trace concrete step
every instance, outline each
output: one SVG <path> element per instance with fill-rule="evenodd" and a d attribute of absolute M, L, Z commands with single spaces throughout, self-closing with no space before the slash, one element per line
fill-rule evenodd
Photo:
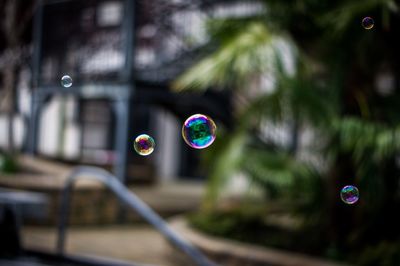
<path fill-rule="evenodd" d="M 22 156 L 19 163 L 24 166 L 25 171 L 21 174 L 7 175 L 0 176 L 0 186 L 12 189 L 36 192 L 39 192 L 47 196 L 49 204 L 47 216 L 40 223 L 46 225 L 54 225 L 58 221 L 60 196 L 63 187 L 72 167 L 36 158 Z M 84 179 L 86 180 L 80 180 L 76 183 L 72 198 L 70 224 L 79 225 L 108 224 L 119 222 L 117 218 L 120 214 L 121 207 L 115 195 L 109 191 L 101 184 L 96 181 Z M 181 213 L 195 210 L 199 206 L 204 190 L 204 184 L 197 182 L 179 182 L 132 185 L 129 187 L 136 195 L 147 203 L 152 208 L 163 217 L 167 217 Z M 140 217 L 131 210 L 127 210 L 124 214 L 126 222 L 133 222 L 140 221 Z M 37 224 L 40 222 L 31 220 L 26 222 L 33 224 Z"/>

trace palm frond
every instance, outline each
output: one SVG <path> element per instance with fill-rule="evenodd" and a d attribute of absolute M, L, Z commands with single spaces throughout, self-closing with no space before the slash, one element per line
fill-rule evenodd
<path fill-rule="evenodd" d="M 268 150 L 251 147 L 246 149 L 246 155 L 243 162 L 245 170 L 251 174 L 251 176 L 261 183 L 270 184 L 276 187 L 286 188 L 293 185 L 296 178 L 308 176 L 308 168 L 303 164 L 296 161 L 293 157 L 286 153 L 273 150 Z"/>
<path fill-rule="evenodd" d="M 208 161 L 210 165 L 209 181 L 207 183 L 207 190 L 203 206 L 206 209 L 212 209 L 217 200 L 221 190 L 228 179 L 240 168 L 243 157 L 247 136 L 243 130 L 238 130 L 231 135 L 223 137 L 219 139 L 224 139 L 223 145 L 221 145 L 210 147 L 208 155 L 211 155 Z"/>
<path fill-rule="evenodd" d="M 198 89 L 203 90 L 211 87 L 224 88 L 232 86 L 234 88 L 242 87 L 249 79 L 257 74 L 273 69 L 274 54 L 273 41 L 276 36 L 262 21 L 251 21 L 239 28 L 237 32 L 231 30 L 231 36 L 227 37 L 221 37 L 223 40 L 219 49 L 209 56 L 203 59 L 178 78 L 173 85 L 174 89 L 179 91 L 185 89 Z"/>
<path fill-rule="evenodd" d="M 380 124 L 363 120 L 353 117 L 347 117 L 342 119 L 337 119 L 333 124 L 333 132 L 338 135 L 340 149 L 345 152 L 351 152 L 356 162 L 360 162 L 366 157 L 374 159 L 376 161 L 381 161 L 390 157 L 400 151 L 400 128 L 398 127 L 391 128 L 387 126 Z"/>
<path fill-rule="evenodd" d="M 242 168 L 256 184 L 262 187 L 270 198 L 278 198 L 290 202 L 289 206 L 294 212 L 300 208 L 306 208 L 308 212 L 315 210 L 313 206 L 317 200 L 323 201 L 321 194 L 323 190 L 323 184 L 321 176 L 317 170 L 312 166 L 304 162 L 299 161 L 292 155 L 282 151 L 261 149 L 256 147 L 251 147 L 246 149 L 246 155 L 243 160 L 243 164 Z"/>
<path fill-rule="evenodd" d="M 277 82 L 276 89 L 271 93 L 261 95 L 248 104 L 239 118 L 240 124 L 250 123 L 256 120 L 268 119 L 272 121 L 282 121 L 284 117 L 288 117 L 302 121 L 311 121 L 314 125 L 323 124 L 329 124 L 335 113 L 336 103 L 324 89 L 319 88 L 313 84 L 313 82 L 297 76 L 289 77 L 281 75 Z"/>

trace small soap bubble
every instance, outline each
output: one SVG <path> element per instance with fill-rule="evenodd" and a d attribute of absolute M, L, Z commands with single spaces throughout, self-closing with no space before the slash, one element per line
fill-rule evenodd
<path fill-rule="evenodd" d="M 356 203 L 359 199 L 359 192 L 356 186 L 348 185 L 344 187 L 343 187 L 340 194 L 342 201 L 347 204 L 352 204 Z"/>
<path fill-rule="evenodd" d="M 216 137 L 216 125 L 213 120 L 209 117 L 205 115 L 201 114 L 195 114 L 186 119 L 182 127 L 182 135 L 185 142 L 191 147 L 197 149 L 202 149 L 207 147 L 211 145 L 214 141 Z"/>
<path fill-rule="evenodd" d="M 362 22 L 362 26 L 366 29 L 369 30 L 373 28 L 374 26 L 374 20 L 370 17 L 367 17 L 363 18 Z"/>
<path fill-rule="evenodd" d="M 135 150 L 139 155 L 146 156 L 150 155 L 154 150 L 155 146 L 155 142 L 153 138 L 150 136 L 146 134 L 142 134 L 138 136 L 137 136 L 134 142 L 134 148 Z"/>
<path fill-rule="evenodd" d="M 71 77 L 68 75 L 64 75 L 61 79 L 61 85 L 66 88 L 68 88 L 72 86 L 72 82 L 73 82 Z"/>

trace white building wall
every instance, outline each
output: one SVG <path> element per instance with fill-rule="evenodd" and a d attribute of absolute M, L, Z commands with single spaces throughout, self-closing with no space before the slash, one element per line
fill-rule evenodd
<path fill-rule="evenodd" d="M 178 119 L 172 114 L 164 110 L 156 108 L 154 114 L 154 136 L 156 143 L 156 152 L 154 153 L 156 162 L 156 171 L 157 176 L 161 182 L 170 181 L 176 179 L 178 175 L 180 155 L 180 141 L 183 141 L 181 135 L 181 125 Z"/>
<path fill-rule="evenodd" d="M 24 135 L 26 131 L 26 126 L 24 122 L 23 117 L 19 115 L 15 115 L 13 123 L 14 129 L 14 145 L 17 149 L 21 148 L 22 145 L 24 140 Z M 6 114 L 1 114 L 0 117 L 0 147 L 3 149 L 7 149 L 9 145 L 8 144 L 8 130 L 9 122 L 8 118 Z"/>
<path fill-rule="evenodd" d="M 65 110 L 65 121 L 64 144 L 62 148 L 63 156 L 68 159 L 78 159 L 80 155 L 81 139 L 82 133 L 81 135 L 82 128 L 74 121 L 74 117 L 77 107 L 77 101 L 74 97 L 70 96 L 66 99 Z"/>
<path fill-rule="evenodd" d="M 56 156 L 58 152 L 58 144 L 60 140 L 61 132 L 60 116 L 61 106 L 61 100 L 62 100 L 60 96 L 56 96 L 51 99 L 49 103 L 42 108 L 41 116 L 39 120 L 38 143 L 38 152 L 45 155 L 52 156 Z"/>

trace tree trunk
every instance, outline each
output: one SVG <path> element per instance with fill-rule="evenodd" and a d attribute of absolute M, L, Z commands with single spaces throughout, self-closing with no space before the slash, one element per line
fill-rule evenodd
<path fill-rule="evenodd" d="M 3 71 L 5 98 L 4 103 L 8 121 L 8 149 L 10 156 L 14 155 L 15 151 L 14 146 L 14 136 L 13 123 L 15 107 L 15 90 L 15 68 L 14 55 L 11 56 L 11 61 L 8 67 L 4 67 Z M 17 33 L 15 32 L 17 24 L 16 18 L 18 1 L 8 1 L 5 5 L 5 16 L 3 22 L 3 26 L 8 47 L 8 51 L 13 54 L 16 50 L 14 49 L 16 46 L 18 38 Z"/>
<path fill-rule="evenodd" d="M 15 116 L 15 94 L 16 76 L 17 72 L 15 66 L 11 66 L 3 71 L 4 83 L 5 90 L 6 96 L 5 102 L 6 106 L 5 111 L 6 109 L 8 124 L 8 137 L 7 141 L 8 145 L 8 151 L 10 156 L 13 156 L 15 153 L 14 129 L 14 125 L 13 121 Z"/>

